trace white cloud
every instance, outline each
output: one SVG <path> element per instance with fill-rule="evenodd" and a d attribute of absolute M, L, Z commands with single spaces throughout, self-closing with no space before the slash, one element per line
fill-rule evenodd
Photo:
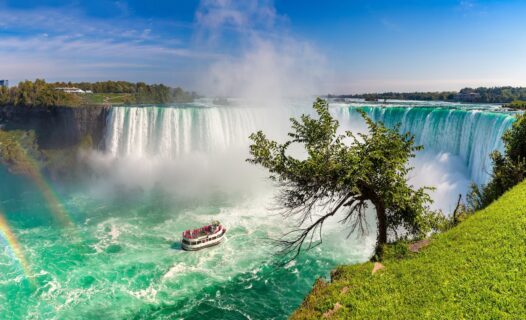
<path fill-rule="evenodd" d="M 170 21 L 158 21 L 154 23 L 144 20 L 127 18 L 107 20 L 87 18 L 76 7 L 65 7 L 60 9 L 14 10 L 0 6 L 0 28 L 8 32 L 0 35 L 0 68 L 3 77 L 11 79 L 13 83 L 25 79 L 40 77 L 57 80 L 67 80 L 73 76 L 77 79 L 86 75 L 99 76 L 103 79 L 119 79 L 131 76 L 134 82 L 146 78 L 169 84 L 180 84 L 183 79 L 178 77 L 177 69 L 188 60 L 205 60 L 214 59 L 220 55 L 200 50 L 196 52 L 166 31 L 175 26 Z M 154 74 L 162 68 L 160 75 L 157 79 Z M 87 70 L 86 65 L 93 69 Z"/>
<path fill-rule="evenodd" d="M 196 21 L 199 26 L 206 30 L 219 30 L 223 28 L 233 28 L 239 31 L 245 30 L 248 31 L 253 31 L 260 28 L 267 29 L 273 27 L 280 18 L 275 9 L 269 1 L 253 0 L 240 1 L 226 0 L 202 0 L 196 15 Z"/>
<path fill-rule="evenodd" d="M 72 5 L 60 8 L 44 8 L 20 10 L 0 6 L 0 29 L 11 31 L 0 35 L 0 68 L 3 78 L 8 78 L 14 83 L 23 79 L 45 78 L 51 81 L 58 80 L 83 79 L 87 80 L 118 79 L 137 81 L 163 82 L 172 85 L 190 86 L 201 91 L 221 95 L 240 95 L 253 97 L 295 95 L 317 91 L 325 62 L 324 58 L 312 43 L 289 34 L 287 17 L 278 14 L 271 1 L 265 0 L 202 0 L 198 7 L 193 24 L 187 25 L 174 21 L 133 18 L 124 2 L 114 2 L 118 15 L 110 20 L 87 17 L 79 7 Z M 174 37 L 176 28 L 182 28 L 192 42 Z"/>
<path fill-rule="evenodd" d="M 270 2 L 253 0 L 243 1 L 217 0 L 202 0 L 196 15 L 196 22 L 200 44 L 207 48 L 214 48 L 220 44 L 222 50 L 230 50 L 225 44 L 234 41 L 234 47 L 241 49 L 212 63 L 205 75 L 200 78 L 200 89 L 210 94 L 224 96 L 239 96 L 251 99 L 257 102 L 272 103 L 285 97 L 310 95 L 318 93 L 326 76 L 325 59 L 315 45 L 301 38 L 291 35 L 286 27 L 287 18 L 278 14 Z"/>

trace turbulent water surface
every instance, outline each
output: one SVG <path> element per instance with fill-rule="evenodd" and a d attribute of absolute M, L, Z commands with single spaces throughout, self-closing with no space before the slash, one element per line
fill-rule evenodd
<path fill-rule="evenodd" d="M 82 156 L 94 173 L 73 185 L 49 181 L 45 177 L 13 175 L 0 166 L 0 209 L 5 217 L 0 223 L 0 319 L 11 319 L 283 319 L 297 307 L 317 277 L 325 276 L 338 264 L 365 261 L 371 253 L 375 236 L 373 227 L 367 236 L 346 238 L 346 230 L 332 221 L 325 233 L 324 244 L 283 267 L 277 267 L 276 248 L 271 241 L 290 228 L 272 209 L 273 187 L 264 180 L 265 172 L 246 164 L 248 135 L 259 128 L 279 139 L 286 134 L 288 117 L 308 111 L 308 103 L 303 102 L 277 109 L 211 105 L 207 100 L 195 104 L 166 107 L 114 107 L 108 119 L 105 141 L 99 149 Z M 437 207 L 448 210 L 457 192 L 464 192 L 469 182 L 485 183 L 491 165 L 487 157 L 492 150 L 503 148 L 500 137 L 514 119 L 509 114 L 497 112 L 493 106 L 434 104 L 403 102 L 383 108 L 365 106 L 359 103 L 334 104 L 330 107 L 345 129 L 363 130 L 364 125 L 354 110 L 360 107 L 374 119 L 392 126 L 401 123 L 400 131 L 412 131 L 427 151 L 417 157 L 412 181 L 418 185 L 431 183 L 438 186 L 435 198 Z M 217 218 L 228 227 L 227 241 L 218 247 L 196 252 L 185 252 L 180 249 L 180 235 L 183 230 L 204 224 Z"/>

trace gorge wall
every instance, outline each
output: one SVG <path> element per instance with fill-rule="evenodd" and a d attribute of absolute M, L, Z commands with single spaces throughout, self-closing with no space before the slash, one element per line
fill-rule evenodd
<path fill-rule="evenodd" d="M 0 127 L 9 130 L 34 130 L 36 134 L 38 145 L 44 149 L 56 149 L 67 148 L 76 145 L 85 137 L 89 135 L 95 146 L 100 146 L 104 136 L 107 115 L 112 107 L 100 106 L 95 106 L 71 107 L 63 107 L 59 106 L 50 108 L 44 107 L 6 106 L 0 108 Z"/>

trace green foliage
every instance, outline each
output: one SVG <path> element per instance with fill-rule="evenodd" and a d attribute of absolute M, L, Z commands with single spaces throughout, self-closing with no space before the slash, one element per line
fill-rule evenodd
<path fill-rule="evenodd" d="M 515 100 L 510 103 L 503 105 L 504 109 L 505 108 L 520 110 L 526 110 L 526 101 L 519 100 Z"/>
<path fill-rule="evenodd" d="M 154 84 L 150 85 L 143 82 L 139 82 L 135 83 L 123 81 L 105 81 L 92 83 L 84 82 L 77 83 L 67 82 L 58 82 L 53 84 L 58 87 L 76 87 L 85 90 L 91 90 L 94 94 L 103 97 L 99 103 L 122 103 L 129 104 L 136 103 L 140 104 L 155 103 L 186 102 L 191 102 L 199 96 L 194 92 L 188 92 L 179 87 L 171 88 L 162 84 Z"/>
<path fill-rule="evenodd" d="M 474 102 L 495 103 L 506 103 L 510 102 L 514 100 L 526 100 L 526 88 L 522 87 L 508 87 L 497 87 L 487 88 L 483 87 L 475 88 L 465 88 L 460 90 L 460 94 L 464 96 L 468 96 L 470 94 L 475 94 L 475 98 L 470 101 Z"/>
<path fill-rule="evenodd" d="M 387 260 L 394 259 L 392 260 L 407 258 L 411 253 L 408 248 L 408 244 L 410 244 L 406 241 L 397 241 L 397 242 L 385 246 L 384 251 L 383 260 Z"/>
<path fill-rule="evenodd" d="M 128 104 L 135 103 L 135 98 L 133 94 L 127 93 L 94 93 L 92 94 L 85 94 L 81 96 L 83 104 Z"/>
<path fill-rule="evenodd" d="M 522 181 L 526 178 L 526 114 L 517 115 L 517 119 L 512 126 L 502 137 L 505 145 L 505 153 L 503 154 L 498 151 L 494 151 L 491 155 L 493 166 L 493 171 L 490 180 L 487 185 L 480 187 L 476 185 L 472 185 L 471 191 L 468 197 L 468 204 L 473 209 L 479 209 L 484 208 L 514 186 Z"/>
<path fill-rule="evenodd" d="M 526 88 L 522 87 L 494 87 L 490 88 L 482 87 L 477 88 L 464 88 L 457 92 L 452 91 L 438 92 L 412 92 L 406 93 L 400 92 L 372 93 L 352 95 L 329 95 L 329 98 L 363 98 L 367 100 L 381 100 L 386 99 L 409 100 L 434 101 L 446 101 L 469 102 L 494 103 L 508 103 L 517 100 L 526 101 Z"/>
<path fill-rule="evenodd" d="M 338 267 L 330 284 L 317 285 L 307 297 L 291 319 L 324 319 L 323 315 L 337 303 L 342 306 L 329 319 L 524 319 L 526 314 L 526 305 L 523 300 L 526 295 L 526 247 L 523 242 L 526 237 L 526 182 L 523 182 L 504 195 L 489 207 L 471 216 L 451 230 L 434 236 L 429 245 L 418 253 L 406 255 L 406 259 L 399 259 L 403 254 L 403 248 L 393 249 L 397 254 L 389 255 L 390 249 L 386 249 L 386 255 L 382 264 L 386 267 L 372 275 L 373 263 L 368 262 L 363 264 Z"/>
<path fill-rule="evenodd" d="M 407 233 L 402 236 L 421 237 L 429 231 L 428 205 L 431 201 L 426 188 L 415 189 L 407 183 L 407 176 L 411 169 L 407 164 L 409 160 L 420 147 L 414 145 L 414 137 L 409 134 L 398 134 L 398 128 L 390 129 L 379 123 L 375 123 L 362 112 L 361 115 L 365 120 L 370 133 L 354 135 L 350 130 L 341 135 L 336 133 L 340 124 L 331 115 L 326 101 L 319 99 L 313 104 L 318 117 L 314 118 L 308 115 L 302 115 L 300 119 L 291 119 L 293 132 L 289 133 L 290 140 L 282 144 L 268 139 L 262 131 L 250 135 L 253 143 L 250 147 L 250 162 L 264 167 L 269 170 L 271 179 L 281 187 L 278 199 L 285 217 L 292 217 L 298 219 L 298 229 L 291 232 L 283 241 L 285 252 L 293 252 L 297 255 L 307 240 L 307 250 L 320 242 L 313 241 L 313 234 L 320 232 L 325 219 L 339 212 L 344 214 L 343 222 L 351 225 L 351 232 L 357 229 L 362 231 L 366 228 L 365 210 L 371 202 L 376 210 L 378 222 L 378 243 L 377 254 L 381 254 L 381 248 L 387 241 L 387 233 L 391 232 L 393 238 L 399 238 L 398 232 L 402 229 Z M 288 154 L 289 147 L 295 144 L 302 146 L 306 154 L 306 158 L 296 158 Z M 315 211 L 323 207 L 321 216 Z M 305 221 L 314 221 L 306 227 Z"/>
<path fill-rule="evenodd" d="M 180 88 L 171 88 L 161 84 L 157 84 L 149 85 L 142 82 L 134 83 L 119 81 L 111 81 L 91 83 L 84 82 L 80 83 L 65 82 L 47 83 L 44 80 L 38 79 L 34 81 L 25 81 L 21 82 L 15 87 L 8 88 L 0 87 L 0 106 L 5 106 L 9 105 L 30 107 L 35 106 L 43 107 L 64 106 L 78 106 L 84 104 L 133 104 L 137 103 L 142 104 L 158 104 L 176 102 L 190 102 L 199 96 L 194 92 L 187 92 Z M 67 93 L 56 89 L 60 87 L 76 87 L 85 90 L 91 90 L 95 94 L 77 94 Z"/>
<path fill-rule="evenodd" d="M 80 159 L 79 155 L 93 147 L 93 141 L 91 136 L 87 135 L 82 138 L 78 145 L 63 149 L 40 149 L 37 143 L 35 132 L 31 131 L 16 130 L 10 131 L 0 130 L 0 163 L 6 166 L 10 172 L 34 178 L 37 175 L 43 172 L 54 178 L 59 178 L 63 180 L 70 178 L 77 177 L 89 170 L 89 166 Z"/>
<path fill-rule="evenodd" d="M 424 230 L 428 230 L 434 233 L 443 232 L 453 227 L 456 223 L 452 216 L 446 216 L 443 212 L 439 211 L 428 211 L 427 214 L 423 215 L 420 222 Z"/>
<path fill-rule="evenodd" d="M 511 129 L 504 133 L 503 138 L 502 138 L 505 144 L 505 149 L 506 157 L 513 160 L 517 161 L 522 160 L 526 157 L 526 114 L 521 114 L 523 115 L 518 115 L 516 120 L 513 124 Z"/>
<path fill-rule="evenodd" d="M 449 91 L 447 92 L 397 92 L 375 93 L 371 93 L 351 95 L 329 95 L 329 98 L 362 98 L 368 101 L 374 101 L 387 99 L 404 100 L 431 101 L 454 101 L 458 94 L 458 92 Z"/>
<path fill-rule="evenodd" d="M 2 88 L 0 91 L 0 106 L 10 105 L 19 106 L 42 106 L 46 107 L 55 106 L 75 106 L 80 104 L 80 98 L 73 94 L 69 94 L 55 89 L 55 86 L 47 83 L 44 80 L 38 79 L 35 81 L 24 81 L 19 83 L 16 87 L 6 88 Z"/>
<path fill-rule="evenodd" d="M 0 162 L 7 166 L 10 171 L 17 174 L 31 175 L 38 163 L 38 161 L 34 159 L 39 159 L 41 156 L 36 143 L 35 131 L 21 131 L 23 130 L 8 131 L 0 130 Z"/>

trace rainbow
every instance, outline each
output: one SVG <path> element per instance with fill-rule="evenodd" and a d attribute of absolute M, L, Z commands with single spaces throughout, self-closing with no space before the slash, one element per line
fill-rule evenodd
<path fill-rule="evenodd" d="M 16 237 L 10 228 L 3 214 L 0 210 L 0 240 L 4 240 L 1 242 L 5 242 L 8 253 L 12 258 L 18 262 L 24 274 L 25 278 L 29 280 L 30 284 L 35 288 L 34 277 L 29 264 L 26 259 L 24 255 L 21 247 L 18 242 Z"/>
<path fill-rule="evenodd" d="M 46 202 L 49 209 L 54 216 L 57 221 L 63 226 L 69 227 L 74 225 L 74 224 L 70 216 L 58 199 L 58 197 L 50 185 L 45 179 L 38 169 L 33 169 L 31 176 L 33 181 L 40 191 L 44 198 Z"/>
<path fill-rule="evenodd" d="M 74 225 L 73 220 L 60 202 L 58 197 L 41 172 L 37 161 L 30 157 L 26 150 L 19 144 L 17 144 L 18 148 L 18 156 L 22 159 L 18 159 L 15 170 L 31 178 L 43 196 L 47 204 L 47 206 L 56 219 L 62 226 L 69 227 Z"/>

